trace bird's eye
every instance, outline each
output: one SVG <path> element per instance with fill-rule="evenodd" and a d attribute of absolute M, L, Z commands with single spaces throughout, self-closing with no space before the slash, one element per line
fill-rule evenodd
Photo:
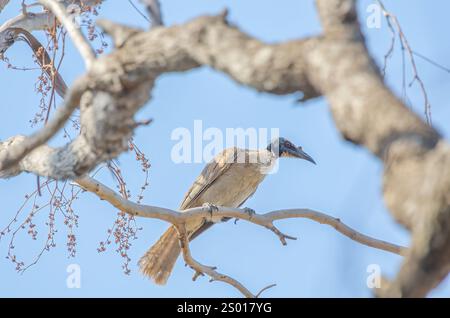
<path fill-rule="evenodd" d="M 293 147 L 292 143 L 288 141 L 286 141 L 285 144 L 286 147 L 291 148 Z"/>

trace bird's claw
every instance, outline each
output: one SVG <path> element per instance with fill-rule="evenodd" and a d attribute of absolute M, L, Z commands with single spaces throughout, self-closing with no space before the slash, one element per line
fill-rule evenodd
<path fill-rule="evenodd" d="M 254 210 L 250 208 L 246 207 L 242 209 L 244 210 L 244 212 L 248 214 L 250 219 L 251 219 L 254 214 L 256 214 L 255 210 Z M 239 218 L 236 218 L 234 222 L 235 225 L 239 220 Z"/>
<path fill-rule="evenodd" d="M 195 272 L 192 278 L 193 281 L 196 281 L 199 277 L 204 276 L 205 276 L 205 273 L 202 272 L 195 269 L 191 267 Z M 207 268 L 212 271 L 214 271 L 218 268 L 214 266 L 204 266 Z M 187 263 L 186 266 L 188 266 Z"/>
<path fill-rule="evenodd" d="M 243 209 L 245 213 L 246 213 L 251 217 L 255 214 L 256 214 L 255 210 L 254 210 L 250 208 L 246 207 Z"/>
<path fill-rule="evenodd" d="M 209 203 L 204 203 L 202 206 L 203 210 L 204 210 L 210 213 L 212 217 L 212 215 L 213 213 L 218 211 L 219 210 L 217 206 L 213 204 Z"/>

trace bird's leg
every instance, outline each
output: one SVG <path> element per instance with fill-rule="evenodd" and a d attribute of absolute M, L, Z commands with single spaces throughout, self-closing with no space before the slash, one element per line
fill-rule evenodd
<path fill-rule="evenodd" d="M 192 280 L 195 281 L 200 277 L 206 276 L 205 275 L 204 273 L 197 270 L 191 267 L 191 269 L 195 271 L 194 276 L 193 274 Z M 207 268 L 213 271 L 214 271 L 218 268 L 214 266 L 204 266 Z"/>
<path fill-rule="evenodd" d="M 255 214 L 256 214 L 255 210 L 251 209 L 252 208 L 245 207 L 244 210 L 244 212 L 248 214 L 250 218 Z"/>
<path fill-rule="evenodd" d="M 213 214 L 219 210 L 217 206 L 211 203 L 204 203 L 202 206 L 203 210 L 209 212 L 210 214 L 210 221 L 213 222 Z"/>
<path fill-rule="evenodd" d="M 249 216 L 249 220 L 251 220 L 251 218 L 252 218 L 254 214 L 256 214 L 255 210 L 254 210 L 250 208 L 247 207 L 243 208 L 244 212 L 248 214 Z M 237 217 L 234 222 L 235 225 L 239 220 Z"/>
<path fill-rule="evenodd" d="M 193 277 L 192 276 L 192 281 L 196 281 L 200 276 L 204 276 L 204 274 L 198 271 L 195 271 L 195 273 Z M 186 265 L 187 267 L 187 264 Z"/>

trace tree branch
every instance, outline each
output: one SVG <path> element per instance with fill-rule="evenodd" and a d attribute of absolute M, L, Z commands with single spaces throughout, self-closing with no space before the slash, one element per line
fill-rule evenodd
<path fill-rule="evenodd" d="M 8 4 L 10 0 L 0 0 L 0 14 L 1 12 Z"/>
<path fill-rule="evenodd" d="M 53 12 L 57 18 L 66 29 L 68 33 L 72 39 L 75 45 L 78 49 L 84 60 L 88 71 L 95 60 L 96 56 L 94 51 L 78 27 L 75 25 L 73 20 L 67 15 L 65 6 L 59 2 L 52 0 L 40 0 L 38 1 Z"/>
<path fill-rule="evenodd" d="M 234 287 L 246 297 L 249 298 L 255 298 L 256 296 L 251 293 L 246 287 L 236 280 L 226 275 L 218 273 L 216 270 L 216 267 L 205 266 L 194 259 L 191 254 L 189 246 L 189 241 L 187 237 L 186 230 L 184 225 L 176 225 L 179 237 L 183 258 L 187 265 L 191 267 L 195 272 L 193 279 L 194 281 L 200 276 L 206 275 L 210 277 L 210 282 L 215 281 L 221 281 L 230 285 Z"/>
<path fill-rule="evenodd" d="M 160 1 L 158 0 L 140 0 L 140 2 L 144 4 L 147 10 L 151 20 L 151 27 L 163 26 L 164 25 L 162 17 L 161 6 Z"/>
<path fill-rule="evenodd" d="M 239 83 L 267 93 L 280 94 L 302 93 L 305 100 L 324 95 L 329 102 L 336 125 L 344 138 L 369 150 L 384 162 L 383 190 L 387 206 L 395 218 L 412 231 L 412 244 L 399 274 L 385 295 L 412 296 L 424 296 L 444 278 L 450 270 L 450 147 L 440 134 L 404 105 L 385 85 L 379 70 L 368 52 L 360 28 L 354 0 L 317 0 L 317 5 L 324 29 L 323 36 L 297 41 L 269 45 L 255 39 L 229 24 L 225 15 L 201 17 L 183 25 L 166 28 L 160 27 L 147 32 L 130 32 L 128 39 L 121 39 L 121 46 L 111 54 L 96 60 L 89 72 L 88 90 L 81 99 L 81 135 L 70 144 L 57 149 L 41 146 L 22 160 L 16 172 L 27 171 L 57 179 L 76 178 L 86 174 L 101 162 L 115 157 L 127 149 L 126 144 L 135 129 L 133 116 L 150 98 L 149 92 L 158 76 L 165 73 L 185 71 L 205 65 L 224 73 Z"/>
<path fill-rule="evenodd" d="M 450 147 L 442 138 L 439 133 L 406 107 L 384 84 L 379 70 L 367 51 L 358 20 L 355 0 L 316 0 L 319 12 L 325 32 L 324 36 L 327 40 L 310 51 L 311 82 L 328 98 L 337 127 L 346 139 L 365 147 L 384 162 L 383 190 L 386 203 L 393 216 L 402 224 L 412 230 L 412 245 L 398 275 L 382 294 L 386 296 L 407 297 L 423 297 L 443 280 L 450 270 Z"/>
<path fill-rule="evenodd" d="M 22 28 L 30 32 L 40 30 L 44 30 L 51 27 L 54 21 L 54 14 L 50 11 L 45 11 L 43 12 L 31 13 L 23 12 L 19 15 L 10 19 L 3 23 L 0 27 L 0 32 L 1 32 L 8 28 L 13 27 Z M 81 5 L 82 2 L 85 5 L 93 6 L 98 4 L 102 2 L 102 0 L 63 0 L 58 2 L 60 2 L 66 6 L 72 4 Z M 0 13 L 2 8 L 1 7 L 2 1 L 6 1 L 5 6 L 8 4 L 9 0 L 0 0 Z"/>
<path fill-rule="evenodd" d="M 72 89 L 70 89 L 62 106 L 60 106 L 52 119 L 40 130 L 29 137 L 19 136 L 12 137 L 4 142 L 0 142 L 0 178 L 15 176 L 23 171 L 19 166 L 13 167 L 16 165 L 24 158 L 34 150 L 48 141 L 62 128 L 73 112 L 78 106 L 82 94 L 85 90 L 86 80 L 82 78 L 76 81 Z"/>
<path fill-rule="evenodd" d="M 137 204 L 124 198 L 111 189 L 100 182 L 87 176 L 74 180 L 81 188 L 96 195 L 101 199 L 106 201 L 118 209 L 134 216 L 157 219 L 168 222 L 175 225 L 179 234 L 184 260 L 196 272 L 194 279 L 200 275 L 204 274 L 208 276 L 214 281 L 221 281 L 229 284 L 236 288 L 246 297 L 257 297 L 240 283 L 231 277 L 218 273 L 215 267 L 211 267 L 203 265 L 196 261 L 190 253 L 189 244 L 186 234 L 185 224 L 189 222 L 206 221 L 218 223 L 227 218 L 234 218 L 248 221 L 249 222 L 267 228 L 279 236 L 285 246 L 284 235 L 274 226 L 273 222 L 279 220 L 299 218 L 306 218 L 324 224 L 330 225 L 342 234 L 353 240 L 365 245 L 400 255 L 405 255 L 407 248 L 366 236 L 351 228 L 343 223 L 338 219 L 317 211 L 306 209 L 302 209 L 280 210 L 262 214 L 249 213 L 247 209 L 232 208 L 224 207 L 218 207 L 212 211 L 203 207 L 189 209 L 181 212 L 163 208 L 146 205 Z"/>

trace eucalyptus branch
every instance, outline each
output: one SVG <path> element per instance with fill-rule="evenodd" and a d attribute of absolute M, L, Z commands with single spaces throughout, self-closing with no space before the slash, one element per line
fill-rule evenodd
<path fill-rule="evenodd" d="M 199 276 L 206 275 L 213 281 L 222 281 L 236 288 L 246 297 L 257 297 L 238 281 L 226 275 L 217 272 L 215 267 L 205 266 L 194 259 L 191 254 L 185 228 L 185 223 L 203 221 L 219 223 L 226 218 L 237 218 L 267 228 L 276 234 L 285 246 L 285 238 L 293 238 L 282 233 L 273 225 L 275 221 L 287 219 L 306 218 L 324 224 L 330 225 L 342 234 L 359 243 L 400 255 L 405 255 L 407 248 L 367 236 L 355 230 L 343 223 L 338 219 L 320 212 L 308 209 L 300 209 L 278 210 L 263 214 L 249 213 L 249 209 L 221 207 L 211 209 L 200 207 L 179 211 L 153 206 L 138 204 L 125 199 L 113 190 L 100 182 L 87 176 L 74 180 L 81 188 L 96 195 L 101 199 L 106 201 L 118 209 L 134 216 L 156 219 L 168 222 L 175 226 L 179 234 L 180 244 L 185 262 L 195 271 L 194 280 Z"/>

